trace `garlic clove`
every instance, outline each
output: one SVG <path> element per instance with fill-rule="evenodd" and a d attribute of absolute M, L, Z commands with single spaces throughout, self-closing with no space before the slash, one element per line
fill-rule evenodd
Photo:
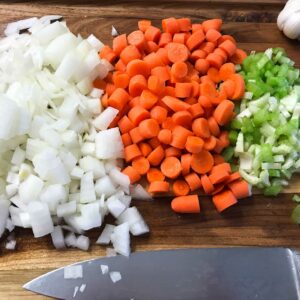
<path fill-rule="evenodd" d="M 283 30 L 284 34 L 288 37 L 292 39 L 296 39 L 300 37 L 300 9 L 299 7 L 299 11 L 295 12 L 289 16 L 285 23 L 284 22 Z"/>

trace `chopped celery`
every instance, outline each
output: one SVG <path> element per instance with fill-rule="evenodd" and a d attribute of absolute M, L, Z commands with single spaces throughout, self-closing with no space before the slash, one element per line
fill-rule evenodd
<path fill-rule="evenodd" d="M 264 189 L 264 195 L 267 196 L 274 196 L 278 195 L 281 191 L 282 190 L 282 186 L 275 184 L 270 186 L 269 186 Z"/>
<path fill-rule="evenodd" d="M 300 205 L 297 205 L 295 209 L 293 211 L 291 217 L 292 222 L 296 224 L 299 224 L 300 222 Z"/>
<path fill-rule="evenodd" d="M 234 154 L 234 149 L 233 147 L 229 147 L 225 149 L 222 153 L 222 155 L 223 157 L 226 162 L 230 162 Z"/>
<path fill-rule="evenodd" d="M 281 172 L 279 170 L 275 170 L 272 169 L 268 170 L 269 176 L 272 177 L 277 177 L 277 178 L 281 177 Z"/>
<path fill-rule="evenodd" d="M 300 197 L 298 195 L 294 195 L 292 198 L 293 201 L 297 203 L 300 203 Z"/>
<path fill-rule="evenodd" d="M 229 132 L 229 137 L 230 143 L 234 145 L 236 143 L 238 135 L 238 132 L 234 130 L 233 130 Z"/>

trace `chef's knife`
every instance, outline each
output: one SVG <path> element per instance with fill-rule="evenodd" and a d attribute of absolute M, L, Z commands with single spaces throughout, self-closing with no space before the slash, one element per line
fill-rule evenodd
<path fill-rule="evenodd" d="M 79 279 L 64 279 L 64 267 L 41 276 L 24 285 L 25 288 L 34 292 L 60 299 L 121 300 L 125 299 L 144 300 L 158 300 L 162 299 L 171 300 L 181 299 L 188 300 L 192 299 L 225 300 L 295 300 L 300 299 L 299 279 L 300 257 L 297 252 L 286 248 L 214 248 L 210 249 L 187 249 L 160 251 L 154 251 L 134 253 L 128 258 L 121 256 L 102 258 L 76 263 L 82 265 L 83 277 Z M 107 265 L 110 271 L 119 271 L 123 278 L 114 284 L 109 275 L 103 275 L 101 271 L 101 265 Z M 86 284 L 84 292 L 77 292 L 73 299 L 75 289 Z"/>

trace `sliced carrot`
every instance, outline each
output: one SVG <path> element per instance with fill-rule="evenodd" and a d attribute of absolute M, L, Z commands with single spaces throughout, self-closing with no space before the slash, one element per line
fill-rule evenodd
<path fill-rule="evenodd" d="M 179 78 L 184 78 L 188 73 L 188 68 L 186 63 L 181 61 L 174 63 L 171 68 L 171 74 L 176 77 Z"/>
<path fill-rule="evenodd" d="M 214 186 L 214 191 L 210 194 L 213 195 L 218 194 L 220 192 L 224 189 L 225 185 L 223 183 L 219 183 L 221 184 L 218 184 Z"/>
<path fill-rule="evenodd" d="M 229 207 L 237 203 L 237 200 L 231 191 L 227 190 L 225 190 L 215 195 L 213 195 L 212 200 L 218 212 L 222 212 L 223 211 Z"/>
<path fill-rule="evenodd" d="M 153 149 L 154 149 L 161 145 L 157 137 L 154 137 L 150 139 L 149 138 L 148 142 L 152 148 Z"/>
<path fill-rule="evenodd" d="M 193 191 L 194 191 L 202 187 L 202 185 L 200 177 L 195 173 L 191 173 L 189 174 L 184 177 L 189 186 L 192 192 Z"/>
<path fill-rule="evenodd" d="M 218 137 L 220 133 L 220 129 L 218 124 L 214 118 L 215 117 L 209 117 L 207 121 L 208 121 L 208 124 L 209 130 L 213 136 Z"/>
<path fill-rule="evenodd" d="M 215 53 L 210 53 L 206 58 L 206 59 L 212 67 L 214 67 L 218 69 L 220 68 L 223 62 L 223 58 L 219 55 Z"/>
<path fill-rule="evenodd" d="M 124 148 L 125 161 L 126 160 L 128 162 L 132 161 L 133 159 L 138 157 L 142 155 L 142 154 L 139 149 L 137 145 L 136 144 L 132 144 Z"/>
<path fill-rule="evenodd" d="M 214 163 L 215 166 L 221 164 L 225 162 L 224 158 L 220 155 L 219 154 L 215 154 L 213 155 Z"/>
<path fill-rule="evenodd" d="M 209 178 L 211 182 L 213 185 L 221 183 L 226 181 L 229 177 L 229 173 L 224 170 L 221 170 L 217 172 L 212 172 L 210 176 L 209 174 Z"/>
<path fill-rule="evenodd" d="M 179 159 L 175 157 L 166 157 L 162 162 L 160 167 L 163 174 L 168 178 L 174 179 L 178 177 L 180 174 L 182 170 L 182 168 Z"/>
<path fill-rule="evenodd" d="M 186 43 L 187 46 L 190 51 L 192 51 L 196 48 L 204 41 L 205 37 L 205 36 L 202 30 L 201 29 L 192 33 L 192 34 L 188 39 Z"/>
<path fill-rule="evenodd" d="M 164 150 L 162 147 L 163 146 L 158 146 L 149 154 L 147 158 L 151 166 L 157 166 L 161 164 L 162 160 L 163 160 L 165 155 Z"/>
<path fill-rule="evenodd" d="M 104 46 L 101 50 L 99 54 L 102 59 L 104 58 L 105 59 L 111 63 L 112 63 L 116 60 L 117 56 L 117 54 L 108 46 Z"/>
<path fill-rule="evenodd" d="M 228 184 L 228 186 L 231 191 L 236 198 L 239 199 L 245 198 L 251 196 L 250 185 L 244 180 L 237 180 Z"/>
<path fill-rule="evenodd" d="M 145 39 L 144 33 L 140 30 L 137 30 L 132 32 L 127 36 L 127 40 L 129 44 L 137 47 L 138 49 L 143 50 L 145 47 L 146 40 Z"/>
<path fill-rule="evenodd" d="M 156 181 L 164 181 L 165 177 L 163 174 L 159 169 L 155 168 L 150 168 L 148 172 L 147 173 L 147 178 L 148 182 L 151 182 L 149 183 Z"/>
<path fill-rule="evenodd" d="M 218 154 L 219 154 L 223 151 L 224 147 L 222 143 L 218 138 L 217 140 L 216 147 L 214 148 L 214 152 Z"/>
<path fill-rule="evenodd" d="M 101 98 L 101 102 L 103 107 L 106 108 L 108 105 L 108 95 L 106 92 Z"/>
<path fill-rule="evenodd" d="M 151 110 L 150 112 L 151 118 L 156 120 L 159 124 L 162 124 L 167 118 L 168 111 L 163 107 L 159 106 L 154 106 Z"/>
<path fill-rule="evenodd" d="M 181 156 L 181 160 L 182 174 L 184 176 L 190 173 L 191 157 L 192 157 L 191 154 L 187 153 Z"/>
<path fill-rule="evenodd" d="M 235 44 L 237 44 L 236 40 L 232 37 L 234 36 L 228 35 L 223 35 L 218 39 L 217 43 L 218 41 L 218 45 L 219 45 L 224 42 L 224 41 L 229 40 Z"/>
<path fill-rule="evenodd" d="M 192 128 L 193 132 L 198 136 L 202 138 L 209 138 L 211 134 L 209 130 L 208 122 L 207 119 L 203 118 L 198 118 L 193 121 Z"/>
<path fill-rule="evenodd" d="M 115 70 L 123 72 L 127 71 L 126 70 L 126 64 L 124 64 L 124 63 L 120 58 L 117 62 L 116 64 L 115 62 Z"/>
<path fill-rule="evenodd" d="M 170 63 L 170 61 L 168 57 L 168 50 L 165 48 L 159 48 L 157 52 L 156 53 L 158 57 L 159 57 L 161 62 L 165 65 L 171 64 Z"/>
<path fill-rule="evenodd" d="M 131 166 L 127 166 L 122 172 L 124 174 L 128 176 L 130 180 L 131 185 L 132 184 L 140 180 L 141 179 L 141 175 Z"/>
<path fill-rule="evenodd" d="M 202 150 L 202 151 L 196 154 L 192 154 L 191 167 L 196 173 L 200 174 L 204 174 L 208 172 L 212 169 L 214 161 L 212 155 L 206 150 Z"/>
<path fill-rule="evenodd" d="M 204 192 L 209 195 L 210 194 L 214 191 L 214 187 L 210 180 L 208 176 L 204 174 L 204 175 L 201 176 L 201 182 Z"/>
<path fill-rule="evenodd" d="M 219 70 L 213 67 L 209 68 L 207 72 L 207 76 L 215 83 L 219 83 L 221 80 L 220 74 Z"/>
<path fill-rule="evenodd" d="M 142 157 L 138 157 L 132 160 L 132 166 L 139 174 L 143 175 L 147 173 L 150 168 L 150 164 L 148 160 L 144 157 L 140 156 Z"/>
<path fill-rule="evenodd" d="M 165 193 L 169 192 L 169 183 L 165 181 L 154 181 L 152 182 L 151 182 L 148 188 L 148 192 L 151 193 L 155 194 L 156 193 Z"/>
<path fill-rule="evenodd" d="M 106 85 L 106 82 L 103 80 L 99 78 L 96 78 L 93 82 L 93 87 L 104 90 Z"/>
<path fill-rule="evenodd" d="M 195 64 L 195 69 L 201 74 L 199 75 L 203 75 L 206 74 L 208 70 L 210 65 L 208 61 L 207 60 L 203 58 L 199 58 L 199 60 L 198 58 Z"/>
<path fill-rule="evenodd" d="M 172 134 L 171 130 L 167 129 L 161 129 L 159 132 L 159 133 L 157 137 L 160 142 L 167 145 L 171 143 L 172 138 Z"/>
<path fill-rule="evenodd" d="M 200 95 L 203 96 L 208 96 L 213 98 L 217 96 L 217 91 L 214 83 L 210 83 L 207 81 L 206 81 L 200 84 Z"/>
<path fill-rule="evenodd" d="M 171 117 L 167 117 L 162 123 L 162 128 L 165 129 L 173 130 L 176 125 L 174 123 L 173 119 Z"/>
<path fill-rule="evenodd" d="M 181 19 L 177 19 L 177 22 L 179 26 L 180 31 L 183 32 L 187 32 L 191 30 L 192 28 L 191 20 L 188 18 L 179 18 Z"/>
<path fill-rule="evenodd" d="M 161 33 L 160 29 L 154 26 L 150 25 L 145 32 L 145 39 L 148 41 L 153 41 L 157 43 L 159 40 Z"/>
<path fill-rule="evenodd" d="M 230 80 L 233 80 L 235 84 L 235 90 L 233 96 L 230 98 L 233 100 L 238 100 L 242 98 L 244 94 L 245 90 L 245 83 L 243 77 L 239 74 L 233 74 L 230 76 Z"/>
<path fill-rule="evenodd" d="M 192 122 L 193 117 L 192 116 L 188 111 L 180 111 L 178 112 L 177 112 L 172 115 L 172 119 L 173 119 L 175 125 L 180 125 L 185 127 L 189 127 Z"/>
<path fill-rule="evenodd" d="M 135 127 L 134 126 L 134 125 L 127 116 L 123 116 L 119 121 L 118 124 L 119 130 L 120 128 L 121 133 L 123 133 L 123 134 L 128 132 Z"/>
<path fill-rule="evenodd" d="M 118 55 L 126 48 L 128 44 L 127 41 L 126 34 L 123 34 L 118 36 L 113 39 L 113 51 Z"/>
<path fill-rule="evenodd" d="M 166 86 L 165 88 L 165 92 L 166 96 L 176 97 L 175 96 L 175 88 L 172 86 Z"/>
<path fill-rule="evenodd" d="M 110 97 L 115 90 L 116 90 L 116 86 L 112 83 L 109 83 L 109 81 L 106 85 L 105 90 L 108 96 Z"/>
<path fill-rule="evenodd" d="M 181 150 L 177 148 L 173 147 L 169 147 L 165 149 L 165 157 L 180 157 L 181 155 Z"/>
<path fill-rule="evenodd" d="M 147 110 L 140 106 L 135 106 L 128 112 L 128 116 L 132 123 L 136 126 L 142 121 L 150 117 L 150 113 Z"/>
<path fill-rule="evenodd" d="M 230 59 L 232 63 L 237 64 L 242 64 L 244 60 L 247 56 L 247 53 L 241 49 L 236 49 L 235 53 L 232 55 Z"/>
<path fill-rule="evenodd" d="M 203 29 L 202 24 L 198 23 L 194 24 L 192 24 L 192 33 L 197 32 L 195 31 L 201 30 L 203 33 Z"/>
<path fill-rule="evenodd" d="M 164 32 L 167 32 L 173 35 L 175 33 L 179 32 L 180 30 L 179 24 L 175 18 L 171 17 L 172 18 L 163 19 L 162 22 L 162 28 Z"/>
<path fill-rule="evenodd" d="M 198 103 L 197 99 L 193 97 L 187 97 L 189 98 L 185 98 L 184 101 L 191 106 Z"/>
<path fill-rule="evenodd" d="M 220 87 L 220 91 L 224 90 L 228 98 L 228 99 L 232 99 L 234 95 L 235 91 L 235 86 L 236 88 L 235 81 L 231 80 L 232 79 L 228 79 L 222 83 Z"/>
<path fill-rule="evenodd" d="M 230 40 L 225 40 L 224 42 L 219 45 L 219 48 L 223 49 L 227 54 L 230 57 L 234 55 L 235 53 L 237 48 L 235 43 Z"/>
<path fill-rule="evenodd" d="M 237 171 L 238 172 L 231 173 L 229 177 L 226 181 L 226 184 L 228 184 L 235 181 L 242 178 L 241 177 L 241 176 L 239 172 Z"/>
<path fill-rule="evenodd" d="M 225 63 L 227 61 L 228 57 L 227 53 L 222 49 L 220 48 L 216 48 L 213 53 L 214 53 L 222 57 L 223 59 L 223 63 Z"/>
<path fill-rule="evenodd" d="M 170 79 L 170 74 L 168 68 L 165 66 L 158 66 L 154 68 L 151 71 L 151 75 L 155 76 L 159 78 L 160 78 L 160 80 L 164 82 Z"/>
<path fill-rule="evenodd" d="M 185 42 L 185 35 L 186 37 L 185 33 L 175 33 L 173 37 L 173 42 L 175 43 L 179 43 L 184 44 Z"/>
<path fill-rule="evenodd" d="M 152 108 L 157 102 L 158 101 L 158 97 L 153 93 L 151 91 L 144 89 L 140 96 L 140 105 L 144 108 L 148 110 Z"/>
<path fill-rule="evenodd" d="M 163 47 L 167 45 L 168 43 L 172 42 L 172 35 L 169 33 L 165 32 L 161 34 L 160 37 L 158 45 L 159 43 L 159 47 Z"/>
<path fill-rule="evenodd" d="M 226 63 L 222 65 L 219 72 L 220 78 L 223 82 L 224 81 L 230 78 L 231 76 L 231 75 L 235 74 L 235 67 L 233 63 Z"/>
<path fill-rule="evenodd" d="M 192 136 L 193 134 L 194 133 L 187 129 L 182 126 L 178 125 L 176 125 L 173 130 L 172 133 L 172 141 L 170 145 L 177 148 L 182 149 L 184 149 L 188 136 Z"/>
<path fill-rule="evenodd" d="M 125 48 L 124 48 L 120 54 L 120 57 L 122 60 L 126 65 L 132 60 L 136 59 L 140 59 L 141 58 L 141 54 L 137 47 L 132 45 L 129 45 Z"/>
<path fill-rule="evenodd" d="M 129 83 L 129 79 L 130 79 L 128 74 L 126 73 L 122 73 L 124 74 L 118 74 L 115 76 L 114 77 L 114 83 L 116 87 L 117 88 L 121 88 L 125 89 L 127 88 Z"/>
<path fill-rule="evenodd" d="M 204 115 L 204 111 L 200 103 L 198 103 L 191 105 L 191 107 L 189 108 L 189 112 L 190 112 L 193 118 L 197 118 L 202 116 Z"/>
<path fill-rule="evenodd" d="M 204 140 L 199 137 L 193 136 L 189 136 L 187 139 L 186 145 L 185 146 L 187 151 L 191 153 L 200 153 L 202 151 L 204 144 Z"/>
<path fill-rule="evenodd" d="M 188 82 L 183 82 L 185 83 L 176 83 L 175 88 L 175 96 L 179 98 L 186 98 L 190 96 L 192 92 L 192 87 L 193 89 L 192 83 Z"/>
<path fill-rule="evenodd" d="M 198 81 L 197 79 L 197 81 L 191 80 L 192 86 L 192 97 L 197 97 L 199 96 L 200 88 Z"/>
<path fill-rule="evenodd" d="M 204 51 L 208 54 L 212 53 L 214 50 L 216 46 L 215 43 L 209 42 L 206 42 L 202 43 L 199 47 L 199 49 Z"/>
<path fill-rule="evenodd" d="M 206 75 L 200 77 L 200 81 L 201 85 L 203 83 L 207 83 L 211 85 L 213 87 L 215 87 L 215 83 Z"/>
<path fill-rule="evenodd" d="M 217 139 L 213 136 L 211 135 L 210 137 L 204 140 L 204 144 L 203 148 L 206 150 L 210 151 L 214 149 L 215 148 L 217 143 Z"/>
<path fill-rule="evenodd" d="M 175 111 L 175 112 L 189 109 L 190 105 L 174 97 L 168 96 L 166 96 L 162 98 L 162 102 L 166 105 L 172 110 Z"/>
<path fill-rule="evenodd" d="M 223 126 L 229 123 L 233 116 L 234 105 L 232 101 L 226 100 L 224 100 L 217 106 L 213 114 L 213 115 L 215 119 L 219 125 Z"/>
<path fill-rule="evenodd" d="M 164 64 L 160 56 L 156 53 L 151 53 L 149 54 L 142 59 L 148 64 L 151 69 L 156 67 L 159 66 L 163 66 Z"/>
<path fill-rule="evenodd" d="M 212 168 L 211 173 L 217 173 L 223 171 L 228 172 L 226 173 L 231 173 L 231 167 L 229 163 L 224 162 L 222 163 L 221 163 L 217 165 L 216 165 Z"/>
<path fill-rule="evenodd" d="M 219 135 L 219 139 L 222 144 L 223 147 L 225 148 L 229 146 L 230 145 L 229 136 L 229 135 L 228 131 L 224 131 Z"/>
<path fill-rule="evenodd" d="M 173 192 L 175 196 L 184 196 L 188 195 L 190 190 L 189 186 L 185 180 L 175 180 L 172 187 L 173 188 Z"/>
<path fill-rule="evenodd" d="M 139 74 L 134 76 L 130 79 L 129 86 L 129 94 L 134 97 L 139 96 L 142 92 L 143 90 L 147 88 L 147 82 L 144 76 Z"/>
<path fill-rule="evenodd" d="M 213 28 L 211 28 L 207 30 L 206 35 L 206 40 L 210 42 L 215 42 L 221 37 L 221 33 L 217 30 Z"/>
<path fill-rule="evenodd" d="M 151 147 L 148 143 L 142 142 L 143 143 L 139 143 L 138 145 L 141 152 L 144 157 L 146 157 L 152 152 L 152 148 Z"/>
<path fill-rule="evenodd" d="M 140 96 L 139 96 L 132 98 L 128 103 L 128 105 L 129 109 L 130 109 L 136 106 L 140 106 Z"/>
<path fill-rule="evenodd" d="M 138 26 L 139 30 L 142 30 L 140 31 L 145 32 L 151 25 L 151 21 L 149 20 L 142 20 L 138 21 Z"/>
<path fill-rule="evenodd" d="M 133 59 L 128 63 L 126 68 L 127 74 L 131 77 L 136 76 L 134 75 L 140 74 L 146 77 L 150 74 L 150 68 L 148 64 L 144 61 L 139 59 Z"/>
<path fill-rule="evenodd" d="M 164 80 L 163 82 L 160 78 L 160 77 L 152 75 L 148 77 L 148 89 L 154 93 L 158 95 L 162 94 L 164 92 L 165 88 Z"/>
<path fill-rule="evenodd" d="M 115 90 L 110 96 L 108 100 L 108 105 L 117 109 L 120 111 L 122 110 L 129 100 L 129 96 L 125 89 L 120 88 L 116 88 Z"/>
<path fill-rule="evenodd" d="M 152 41 L 146 41 L 145 50 L 144 49 L 145 53 L 149 54 L 153 52 L 157 52 L 159 49 L 159 45 L 156 43 Z"/>
<path fill-rule="evenodd" d="M 177 43 L 171 42 L 173 43 L 169 43 L 168 46 L 167 50 L 168 52 L 168 56 L 169 60 L 173 63 L 179 62 L 183 62 L 187 60 L 189 55 L 189 51 L 185 45 L 178 43 Z"/>
<path fill-rule="evenodd" d="M 202 59 L 206 58 L 207 54 L 204 50 L 196 49 L 198 50 L 194 50 L 191 54 L 190 57 L 189 57 L 192 62 L 196 62 L 198 59 Z"/>
<path fill-rule="evenodd" d="M 199 103 L 202 107 L 208 109 L 206 108 L 211 108 L 212 106 L 212 104 L 211 97 L 203 95 L 201 95 L 198 100 Z"/>
<path fill-rule="evenodd" d="M 200 211 L 200 205 L 198 195 L 190 195 L 186 196 L 180 196 L 173 199 L 171 203 L 172 210 L 178 213 L 199 213 Z"/>
<path fill-rule="evenodd" d="M 159 132 L 159 125 L 156 120 L 152 119 L 148 119 L 141 121 L 139 124 L 139 130 L 142 136 L 146 138 L 151 138 L 157 136 Z"/>
<path fill-rule="evenodd" d="M 131 145 L 132 143 L 132 141 L 130 135 L 127 133 L 123 133 L 125 134 L 121 134 L 123 135 L 121 136 L 123 144 L 125 147 Z"/>
<path fill-rule="evenodd" d="M 207 33 L 210 29 L 214 29 L 218 31 L 222 30 L 221 29 L 222 24 L 222 20 L 220 19 L 210 19 L 212 20 L 207 20 L 202 23 L 202 26 L 205 33 Z"/>

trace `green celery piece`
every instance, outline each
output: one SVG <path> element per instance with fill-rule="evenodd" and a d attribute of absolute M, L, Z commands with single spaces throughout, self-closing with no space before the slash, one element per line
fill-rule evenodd
<path fill-rule="evenodd" d="M 267 70 L 264 75 L 265 75 L 266 78 L 271 77 L 272 77 L 276 74 L 274 74 L 269 70 Z"/>
<path fill-rule="evenodd" d="M 238 134 L 238 132 L 234 130 L 231 130 L 229 133 L 229 139 L 231 144 L 234 145 L 235 145 L 237 140 Z"/>
<path fill-rule="evenodd" d="M 234 119 L 233 121 L 232 119 L 231 125 L 230 123 L 232 129 L 241 129 L 242 125 L 242 122 L 236 119 Z"/>
<path fill-rule="evenodd" d="M 280 76 L 285 77 L 287 77 L 289 69 L 289 65 L 285 64 L 282 64 L 280 67 L 280 69 L 277 75 L 280 77 Z"/>
<path fill-rule="evenodd" d="M 297 203 L 300 203 L 300 197 L 298 195 L 294 195 L 292 198 L 293 201 Z"/>
<path fill-rule="evenodd" d="M 263 54 L 263 55 L 259 60 L 256 65 L 257 68 L 260 69 L 261 69 L 268 63 L 269 59 L 267 55 Z"/>
<path fill-rule="evenodd" d="M 267 162 L 271 163 L 274 162 L 273 154 L 271 145 L 267 144 L 263 144 L 262 146 L 261 144 L 261 150 L 259 154 L 259 158 L 260 162 Z"/>
<path fill-rule="evenodd" d="M 288 170 L 282 169 L 281 172 L 281 174 L 285 176 L 287 179 L 291 179 L 292 175 L 292 172 Z"/>
<path fill-rule="evenodd" d="M 266 187 L 265 188 L 263 192 L 265 196 L 275 196 L 279 194 L 282 190 L 282 186 L 278 184 L 273 184 L 273 185 Z"/>
<path fill-rule="evenodd" d="M 246 90 L 253 93 L 254 98 L 258 98 L 264 94 L 264 90 L 263 90 L 260 85 L 259 87 L 256 83 L 251 82 L 247 82 L 246 85 Z"/>
<path fill-rule="evenodd" d="M 299 224 L 300 222 L 300 205 L 297 205 L 295 209 L 293 211 L 291 217 L 292 222 L 296 224 Z"/>
<path fill-rule="evenodd" d="M 226 162 L 230 162 L 232 160 L 234 153 L 234 148 L 232 147 L 227 147 L 222 153 L 222 155 L 224 159 Z"/>
<path fill-rule="evenodd" d="M 299 76 L 299 72 L 300 70 L 298 69 L 292 69 L 288 70 L 287 76 L 289 83 L 290 84 L 294 84 L 296 80 L 297 80 Z"/>
<path fill-rule="evenodd" d="M 280 47 L 277 47 L 273 48 L 273 54 L 276 55 L 279 53 L 284 56 L 286 56 L 286 52 L 284 48 Z"/>
<path fill-rule="evenodd" d="M 270 178 L 271 177 L 275 177 L 280 178 L 281 177 L 281 173 L 280 170 L 277 170 L 272 169 L 268 170 Z"/>
<path fill-rule="evenodd" d="M 261 109 L 255 113 L 253 119 L 253 123 L 257 126 L 261 125 L 262 124 L 267 121 L 266 111 L 262 109 Z"/>
<path fill-rule="evenodd" d="M 279 70 L 280 70 L 280 66 L 279 65 L 275 65 L 272 71 L 272 72 L 274 75 L 278 74 Z"/>

